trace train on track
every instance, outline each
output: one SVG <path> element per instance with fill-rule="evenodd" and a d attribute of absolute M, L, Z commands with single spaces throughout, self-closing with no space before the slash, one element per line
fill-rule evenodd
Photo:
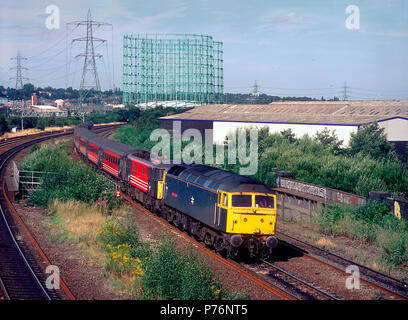
<path fill-rule="evenodd" d="M 151 160 L 150 152 L 113 141 L 89 131 L 93 124 L 82 124 L 74 129 L 74 148 L 83 160 L 114 181 L 121 190 L 149 210 L 197 238 L 223 255 L 233 258 L 244 255 L 252 258 L 270 256 L 278 241 L 275 235 L 277 212 L 276 194 L 266 185 L 254 179 L 201 164 L 163 164 L 159 161 Z"/>

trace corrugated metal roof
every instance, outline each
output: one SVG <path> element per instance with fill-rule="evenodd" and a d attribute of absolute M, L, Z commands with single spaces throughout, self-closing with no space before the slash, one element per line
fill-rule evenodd
<path fill-rule="evenodd" d="M 260 122 L 295 123 L 324 124 L 355 125 L 397 117 L 408 118 L 408 101 L 309 101 L 303 102 L 275 102 L 265 105 L 205 105 L 192 109 L 180 114 L 159 118 L 166 120 L 192 120 L 225 121 Z"/>

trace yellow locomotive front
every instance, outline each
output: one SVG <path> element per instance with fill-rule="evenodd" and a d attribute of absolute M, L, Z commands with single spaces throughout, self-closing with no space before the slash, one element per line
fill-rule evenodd
<path fill-rule="evenodd" d="M 246 247 L 257 246 L 265 246 L 270 251 L 277 246 L 278 241 L 275 235 L 277 214 L 276 195 L 270 193 L 248 192 L 231 192 L 219 191 L 219 201 L 218 206 L 222 209 L 226 210 L 227 214 L 227 219 L 225 232 L 231 236 L 230 241 L 233 246 L 240 247 L 245 241 Z"/>

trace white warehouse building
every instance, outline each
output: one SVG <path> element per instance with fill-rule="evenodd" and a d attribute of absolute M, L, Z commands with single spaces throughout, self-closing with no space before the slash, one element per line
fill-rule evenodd
<path fill-rule="evenodd" d="M 173 121 L 177 120 L 181 122 L 181 131 L 191 128 L 199 129 L 204 137 L 205 129 L 213 129 L 212 141 L 217 144 L 222 143 L 227 133 L 238 128 L 253 127 L 268 127 L 270 132 L 280 132 L 286 129 L 291 129 L 294 134 L 299 137 L 305 134 L 311 136 L 325 129 L 334 130 L 339 139 L 343 141 L 343 145 L 347 146 L 350 139 L 350 133 L 355 132 L 363 125 L 377 121 L 380 127 L 384 128 L 388 141 L 393 142 L 398 152 L 404 154 L 408 141 L 408 101 L 301 101 L 297 102 L 275 102 L 264 105 L 204 105 L 182 113 L 157 119 L 162 127 L 171 131 L 173 127 Z"/>

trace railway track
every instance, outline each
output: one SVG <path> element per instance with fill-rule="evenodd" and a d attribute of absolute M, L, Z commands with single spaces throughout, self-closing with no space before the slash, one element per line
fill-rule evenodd
<path fill-rule="evenodd" d="M 274 295 L 284 300 L 340 300 L 336 296 L 298 277 L 267 261 L 264 261 L 255 268 L 251 268 L 246 265 L 238 263 L 234 261 L 228 260 L 206 247 L 204 243 L 198 241 L 167 221 L 167 220 L 156 215 L 144 207 L 144 206 L 127 195 L 122 193 L 122 197 L 133 206 L 173 231 L 174 233 L 190 242 L 201 251 L 222 263 L 227 267 L 236 271 L 251 281 L 257 284 Z M 265 271 L 269 274 L 266 277 L 262 275 Z M 259 271 L 263 268 L 263 272 Z"/>
<path fill-rule="evenodd" d="M 5 192 L 4 183 L 2 183 L 2 192 L 0 192 L 0 291 L 6 299 L 15 300 L 19 299 L 28 300 L 47 300 L 60 299 L 59 294 L 53 289 L 49 289 L 44 285 L 46 282 L 44 271 L 38 264 L 28 245 L 21 240 L 20 236 L 16 236 L 18 229 L 15 214 Z M 73 130 L 67 130 L 62 132 L 54 133 L 33 139 L 27 136 L 25 140 L 20 140 L 18 145 L 8 149 L 0 155 L 0 178 L 4 182 L 4 175 L 6 166 L 10 159 L 19 152 L 32 145 L 53 138 L 57 138 L 67 136 L 73 134 Z M 106 126 L 97 129 L 96 131 L 105 131 L 110 130 L 115 126 Z M 34 241 L 36 240 L 30 235 Z M 29 232 L 27 228 L 26 232 Z"/>
<path fill-rule="evenodd" d="M 1 278 L 0 276 L 0 300 L 10 300 L 10 296 L 9 298 L 7 291 Z"/>
<path fill-rule="evenodd" d="M 57 130 L 55 131 L 51 131 L 33 134 L 31 135 L 18 136 L 16 137 L 7 138 L 0 140 L 0 148 L 4 148 L 4 147 L 24 141 L 37 139 L 41 137 L 47 136 L 51 134 L 60 132 L 64 132 L 64 130 Z M 65 131 L 70 130 L 72 131 L 74 129 L 65 129 Z"/>
<path fill-rule="evenodd" d="M 324 265 L 340 273 L 350 275 L 345 271 L 348 266 L 353 265 L 358 267 L 361 277 L 360 281 L 400 300 L 408 300 L 408 285 L 406 282 L 365 266 L 323 249 L 289 235 L 282 232 L 277 232 L 277 236 L 279 237 L 280 244 L 283 245 L 289 249 L 297 251 L 308 259 Z"/>
<path fill-rule="evenodd" d="M 278 281 L 286 289 L 283 289 L 287 291 L 301 300 L 340 300 L 339 298 L 332 294 L 324 290 L 313 284 L 302 279 L 297 276 L 270 262 L 262 259 L 261 260 L 262 263 L 257 268 L 265 269 L 268 273 L 268 277 L 273 278 L 273 281 Z"/>
<path fill-rule="evenodd" d="M 161 218 L 156 215 L 148 210 L 140 204 L 125 194 L 122 194 L 122 197 L 133 206 L 139 210 L 146 214 L 153 219 L 170 229 L 179 236 L 185 239 L 191 243 L 201 251 L 207 255 L 210 256 L 220 262 L 227 267 L 238 272 L 243 276 L 253 282 L 257 284 L 269 292 L 283 300 L 297 300 L 298 298 L 290 292 L 265 281 L 253 272 L 244 270 L 239 264 L 233 261 L 226 260 L 218 254 L 209 249 L 207 249 L 205 245 L 191 237 L 176 227 L 167 222 L 167 220 Z"/>
<path fill-rule="evenodd" d="M 323 289 L 314 284 L 303 279 L 296 275 L 285 270 L 283 266 L 279 266 L 269 261 L 262 260 L 255 268 L 241 265 L 227 260 L 207 248 L 201 243 L 197 241 L 177 228 L 148 210 L 140 204 L 129 197 L 128 195 L 122 194 L 123 198 L 143 212 L 149 215 L 171 229 L 177 234 L 195 245 L 200 250 L 211 256 L 221 262 L 228 267 L 237 271 L 249 279 L 263 287 L 265 289 L 283 299 L 294 300 L 294 299 L 307 300 L 340 300 L 342 294 L 336 291 L 338 296 Z M 348 275 L 346 272 L 312 256 L 304 245 L 302 248 L 281 239 L 284 235 L 279 233 L 281 244 L 286 247 L 298 251 L 299 255 L 329 267 L 333 270 Z M 364 280 L 362 281 L 382 291 L 395 298 L 407 300 L 405 296 L 386 287 L 388 286 L 401 289 L 395 282 L 391 284 L 389 279 L 381 284 L 376 284 L 372 281 Z M 357 264 L 349 260 L 347 266 L 351 264 L 355 265 Z M 315 247 L 324 253 L 321 255 L 328 255 L 325 251 Z M 362 270 L 367 270 L 367 274 L 369 268 L 362 266 Z M 342 283 L 343 288 L 345 283 Z M 319 283 L 322 281 L 315 281 Z"/>

